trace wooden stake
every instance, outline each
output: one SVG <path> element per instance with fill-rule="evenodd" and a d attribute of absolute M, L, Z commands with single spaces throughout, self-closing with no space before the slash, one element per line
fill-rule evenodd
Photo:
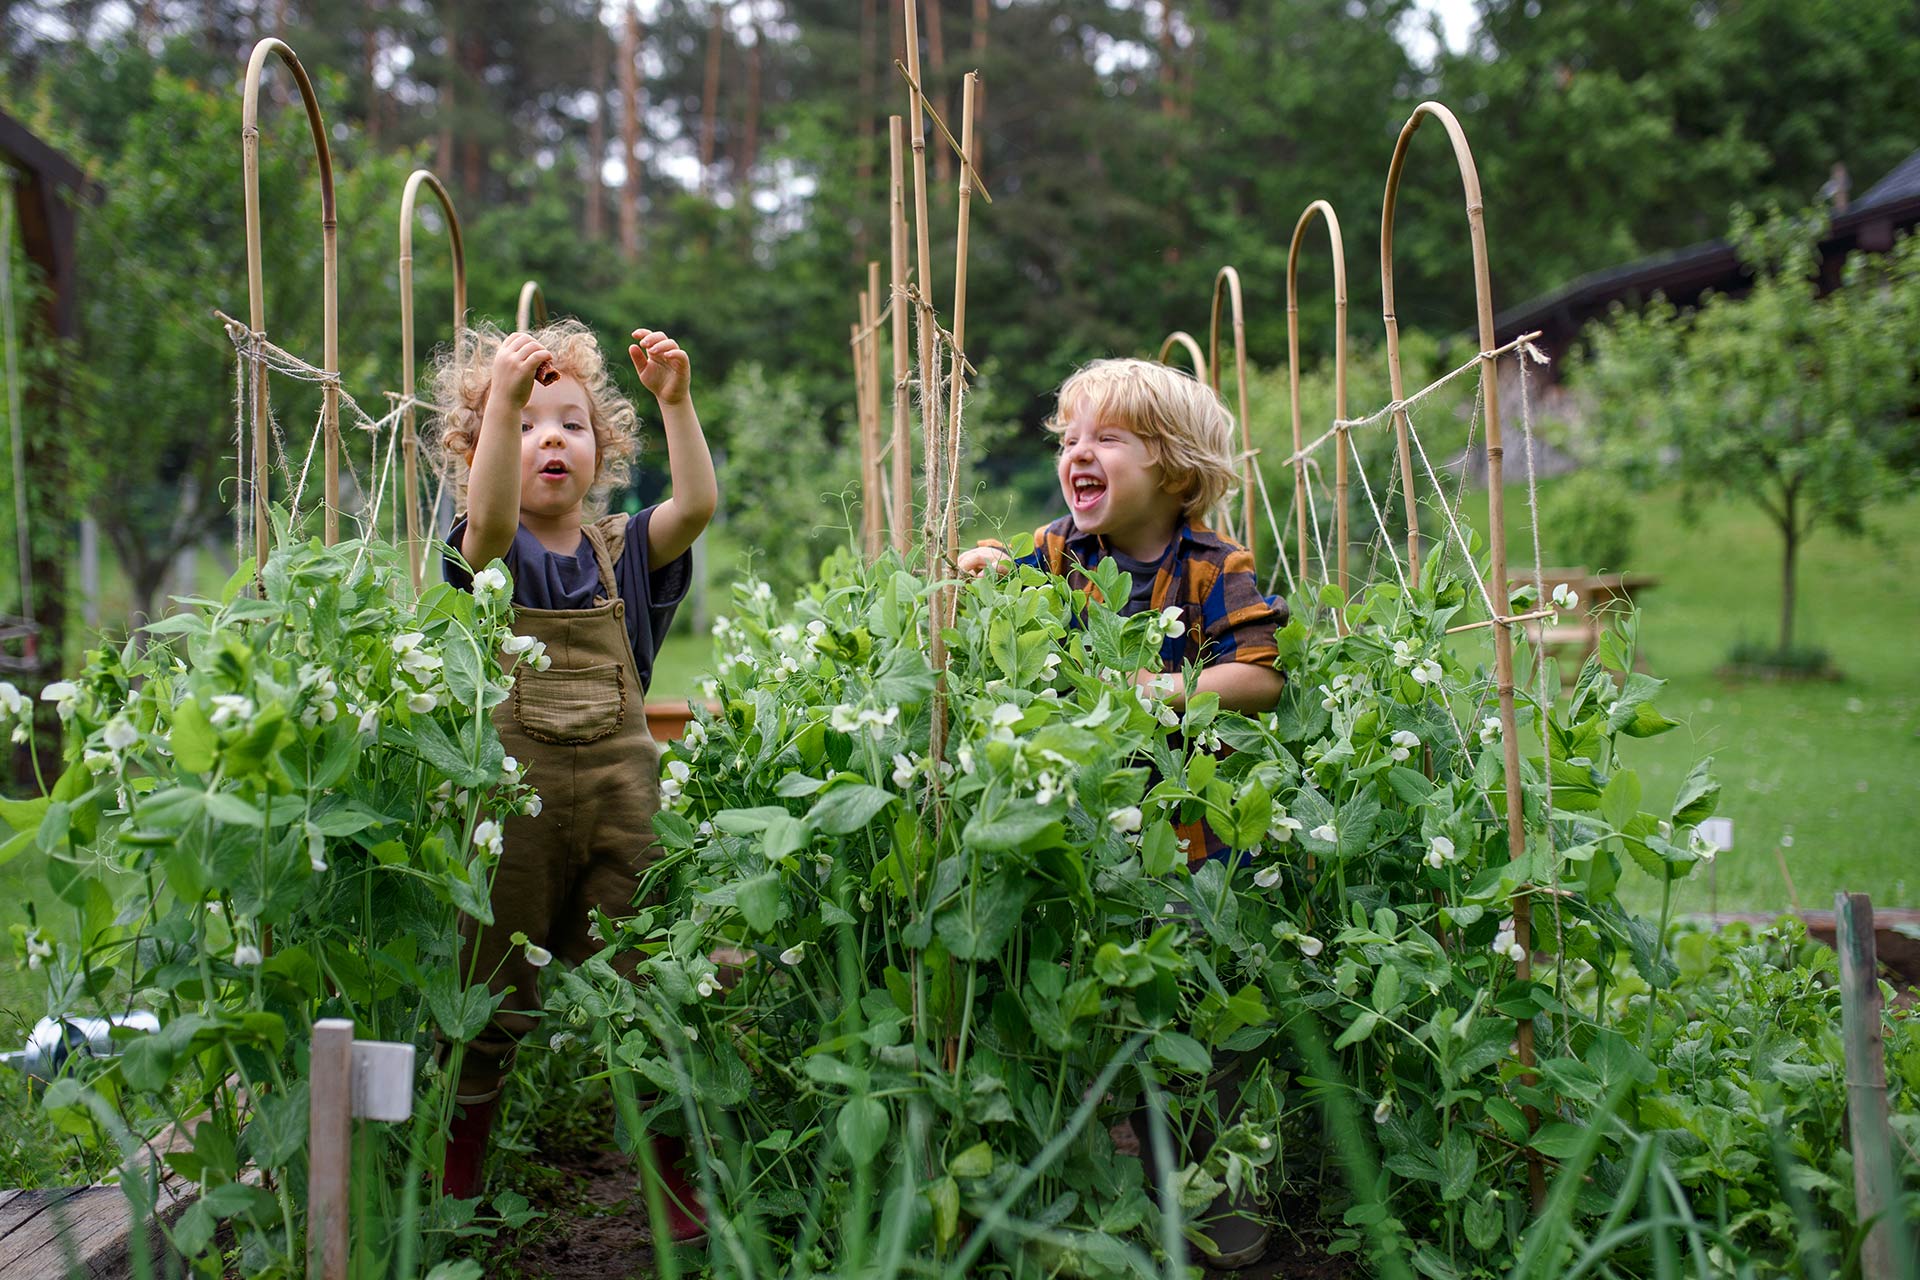
<path fill-rule="evenodd" d="M 323 1019 L 314 1023 L 310 1053 L 310 1143 L 308 1259 L 308 1280 L 344 1280 L 348 1274 L 349 1239 L 348 1224 L 352 1103 L 353 1023 L 345 1019 Z"/>
<path fill-rule="evenodd" d="M 417 594 L 422 587 L 425 545 L 421 537 L 417 469 L 418 450 L 413 400 L 415 392 L 412 251 L 412 229 L 415 205 L 420 186 L 427 185 L 438 200 L 447 218 L 454 271 L 454 339 L 457 347 L 464 323 L 466 286 L 464 252 L 460 223 L 449 194 L 439 180 L 427 169 L 414 170 L 404 188 L 400 214 L 400 242 L 399 273 L 402 338 L 402 374 L 403 490 L 406 508 L 406 536 L 413 589 Z"/>
<path fill-rule="evenodd" d="M 255 44 L 246 71 L 243 101 L 243 192 L 249 299 L 249 327 L 258 338 L 266 335 L 259 194 L 259 154 L 258 97 L 265 64 L 270 55 L 279 57 L 294 77 L 306 110 L 319 169 L 323 250 L 323 368 L 333 375 L 338 371 L 338 242 L 335 194 L 327 132 L 310 78 L 289 45 L 270 37 Z M 253 482 L 256 562 L 263 568 L 270 551 L 271 527 L 268 509 L 270 446 L 268 377 L 264 357 L 255 360 Z M 338 541 L 339 471 L 338 383 L 330 381 L 323 387 L 324 481 L 324 536 L 328 545 Z"/>
<path fill-rule="evenodd" d="M 909 549 L 912 528 L 910 460 L 908 315 L 911 308 L 906 295 L 907 232 L 903 176 L 904 122 L 900 116 L 889 117 L 890 164 L 890 259 L 892 298 L 893 433 L 892 464 L 894 507 L 892 515 L 892 546 L 904 559 Z"/>
<path fill-rule="evenodd" d="M 1235 355 L 1239 418 L 1242 442 L 1242 487 L 1243 509 L 1240 533 L 1249 550 L 1255 550 L 1254 522 L 1256 486 L 1248 410 L 1247 361 L 1243 302 L 1240 280 L 1236 269 L 1230 265 L 1221 267 L 1216 275 L 1211 308 L 1210 333 L 1207 366 L 1213 391 L 1220 393 L 1220 316 L 1223 293 L 1230 302 Z"/>
<path fill-rule="evenodd" d="M 1428 100 L 1417 107 L 1401 130 L 1391 161 L 1383 201 L 1381 232 L 1381 274 L 1390 381 L 1394 401 L 1404 398 L 1396 319 L 1393 310 L 1392 236 L 1397 195 L 1411 139 L 1425 118 L 1437 119 L 1449 137 L 1461 177 L 1469 225 L 1481 352 L 1492 353 L 1498 345 L 1495 335 L 1482 194 L 1472 153 L 1457 118 L 1444 105 Z M 1497 692 L 1499 696 L 1510 859 L 1518 860 L 1525 855 L 1526 835 L 1518 736 L 1515 717 L 1512 630 L 1508 626 L 1493 627 Z M 1502 480 L 1503 453 L 1496 372 L 1491 358 L 1482 356 L 1479 387 L 1485 409 L 1492 581 L 1498 591 L 1507 591 L 1507 551 Z M 1515 939 L 1523 954 L 1515 969 L 1518 982 L 1530 982 L 1532 963 L 1530 897 L 1523 888 L 1512 899 Z M 1417 584 L 1418 527 L 1414 517 L 1411 464 L 1407 453 L 1405 412 L 1395 414 L 1409 517 L 1410 581 Z M 1516 1019 L 1519 1059 L 1528 1070 L 1520 1078 L 1532 1084 L 1535 1056 L 1532 1020 Z M 1544 1167 L 1537 1152 L 1527 1153 L 1530 1197 L 1536 1213 L 1545 1203 Z M 1537 1110 L 1526 1108 L 1529 1125 L 1538 1125 Z"/>
<path fill-rule="evenodd" d="M 1308 545 L 1305 459 L 1299 456 L 1302 449 L 1302 416 L 1300 407 L 1298 261 L 1305 233 L 1316 215 L 1325 218 L 1333 262 L 1336 321 L 1335 346 L 1335 421 L 1340 423 L 1347 417 L 1347 293 L 1343 239 L 1337 216 L 1327 200 L 1315 200 L 1302 213 L 1296 223 L 1288 255 L 1287 280 L 1287 307 L 1289 382 L 1295 464 L 1298 563 L 1305 583 Z M 1336 427 L 1337 546 L 1339 583 L 1343 593 L 1347 592 L 1346 429 Z M 1322 574 L 1325 579 L 1331 566 L 1322 563 Z M 1336 626 L 1344 625 L 1337 615 Z"/>
<path fill-rule="evenodd" d="M 882 311 L 880 265 L 876 259 L 868 262 L 868 285 L 869 313 L 865 321 L 866 344 L 863 349 L 866 362 L 866 382 L 868 394 L 867 419 L 871 439 L 872 461 L 866 481 L 872 510 L 866 553 L 869 561 L 879 557 L 885 537 L 883 474 L 880 463 L 881 413 L 881 361 L 880 316 Z"/>
<path fill-rule="evenodd" d="M 1197 341 L 1185 331 L 1174 331 L 1164 339 L 1156 358 L 1161 364 L 1169 364 L 1168 356 L 1177 345 L 1188 355 L 1197 380 L 1211 385 L 1208 362 Z"/>
<path fill-rule="evenodd" d="M 859 464 L 861 495 L 861 543 L 863 554 L 872 555 L 869 545 L 872 530 L 872 508 L 875 496 L 870 481 L 874 467 L 872 424 L 868 418 L 869 392 L 867 384 L 867 360 L 865 354 L 866 330 L 870 316 L 870 298 L 863 289 L 858 296 L 858 321 L 849 327 L 849 348 L 854 370 L 855 404 L 860 460 Z"/>
<path fill-rule="evenodd" d="M 920 78 L 917 0 L 903 0 L 908 75 L 911 82 L 908 92 L 917 270 L 914 283 L 919 293 L 917 336 L 926 496 L 923 523 L 929 579 L 939 576 L 934 509 L 941 454 L 937 414 L 939 401 L 931 300 L 931 260 L 924 120 L 925 107 L 917 90 Z M 944 698 L 935 698 L 933 759 L 942 760 L 945 724 Z M 936 625 L 929 645 L 935 672 L 945 672 L 945 644 Z"/>
<path fill-rule="evenodd" d="M 950 567 L 957 561 L 957 516 L 962 408 L 966 363 L 964 352 L 970 211 L 973 183 L 972 150 L 974 142 L 974 106 L 979 74 L 969 71 L 963 80 L 962 159 L 958 187 L 954 301 L 952 317 L 953 346 L 947 433 L 947 485 L 941 520 L 944 530 L 945 564 Z M 945 588 L 945 622 L 952 623 L 957 602 L 957 588 Z"/>
<path fill-rule="evenodd" d="M 1867 1227 L 1860 1258 L 1862 1276 L 1892 1278 L 1899 1234 L 1899 1188 L 1891 1144 L 1883 1039 L 1883 1002 L 1878 980 L 1873 914 L 1869 895 L 1840 892 L 1835 895 L 1836 945 L 1839 960 L 1849 1128 L 1858 1218 Z"/>
<path fill-rule="evenodd" d="M 516 311 L 516 331 L 529 332 L 532 328 L 545 327 L 549 322 L 549 310 L 541 288 L 537 281 L 529 279 L 523 283 L 518 299 Z"/>

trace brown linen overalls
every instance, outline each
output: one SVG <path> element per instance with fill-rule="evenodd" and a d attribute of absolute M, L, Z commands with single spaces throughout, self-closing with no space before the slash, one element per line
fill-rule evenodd
<path fill-rule="evenodd" d="M 462 957 L 463 969 L 496 993 L 513 986 L 490 1026 L 469 1046 L 461 1068 L 460 1102 L 482 1102 L 497 1093 L 519 1039 L 536 1026 L 538 971 L 509 937 L 517 930 L 568 963 L 581 963 L 602 945 L 587 936 L 594 907 L 617 919 L 632 914 L 639 876 L 658 856 L 652 822 L 659 805 L 659 747 L 650 735 L 642 706 L 643 695 L 614 574 L 629 517 L 620 513 L 583 526 L 597 562 L 602 594 L 595 606 L 583 609 L 516 608 L 515 630 L 543 642 L 552 666 L 543 673 L 524 663 L 517 669 L 513 694 L 492 712 L 505 751 L 528 764 L 527 777 L 543 801 L 538 817 L 510 816 L 503 825 L 504 848 L 492 890 L 493 925 L 465 920 L 462 934 L 477 954 Z"/>

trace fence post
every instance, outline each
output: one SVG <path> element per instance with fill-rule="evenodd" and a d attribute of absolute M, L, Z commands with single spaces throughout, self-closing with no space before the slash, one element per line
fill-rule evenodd
<path fill-rule="evenodd" d="M 1858 1217 L 1870 1225 L 1861 1249 L 1861 1272 L 1871 1280 L 1894 1277 L 1897 1200 L 1884 1061 L 1882 998 L 1878 982 L 1872 906 L 1869 895 L 1840 892 L 1835 896 L 1836 944 L 1839 959 L 1849 1127 Z"/>
<path fill-rule="evenodd" d="M 323 1019 L 314 1023 L 310 1053 L 309 1230 L 307 1251 L 309 1280 L 345 1280 L 348 1273 L 348 1198 L 352 1108 L 353 1022 L 343 1019 Z"/>

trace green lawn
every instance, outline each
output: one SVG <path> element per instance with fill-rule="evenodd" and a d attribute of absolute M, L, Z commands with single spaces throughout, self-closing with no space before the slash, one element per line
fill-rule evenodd
<path fill-rule="evenodd" d="M 1920 650 L 1920 500 L 1884 507 L 1872 518 L 1877 537 L 1862 541 L 1819 532 L 1802 551 L 1796 643 L 1824 646 L 1843 675 L 1839 681 L 1777 684 L 1727 681 L 1716 674 L 1732 644 L 1743 637 L 1772 643 L 1779 607 L 1780 539 L 1756 507 L 1730 501 L 1708 509 L 1697 528 L 1684 525 L 1673 493 L 1661 492 L 1641 503 L 1631 570 L 1659 575 L 1662 584 L 1643 598 L 1642 643 L 1650 670 L 1671 682 L 1660 705 L 1683 728 L 1638 745 L 1633 757 L 1652 800 L 1670 796 L 1694 758 L 1711 753 L 1724 790 L 1720 813 L 1734 820 L 1735 847 L 1680 890 L 1680 910 L 1764 910 L 1831 907 L 1836 890 L 1869 892 L 1879 906 L 1920 907 L 1920 670 L 1913 661 Z M 1508 498 L 1514 573 L 1531 561 L 1523 493 Z"/>

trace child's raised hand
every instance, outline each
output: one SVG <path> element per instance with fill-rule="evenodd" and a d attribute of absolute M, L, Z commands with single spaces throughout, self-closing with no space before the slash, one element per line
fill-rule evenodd
<path fill-rule="evenodd" d="M 632 331 L 633 342 L 629 347 L 629 354 L 641 382 L 663 405 L 681 403 L 687 398 L 690 386 L 690 359 L 675 341 L 665 333 L 642 328 Z"/>
<path fill-rule="evenodd" d="M 963 576 L 973 577 L 991 568 L 1002 572 L 1011 562 L 1011 554 L 1000 548 L 989 546 L 977 546 L 959 554 L 956 567 Z"/>
<path fill-rule="evenodd" d="M 552 354 L 527 333 L 515 332 L 502 341 L 493 363 L 493 385 L 516 410 L 524 407 L 530 398 L 537 372 L 542 365 L 553 360 Z"/>

